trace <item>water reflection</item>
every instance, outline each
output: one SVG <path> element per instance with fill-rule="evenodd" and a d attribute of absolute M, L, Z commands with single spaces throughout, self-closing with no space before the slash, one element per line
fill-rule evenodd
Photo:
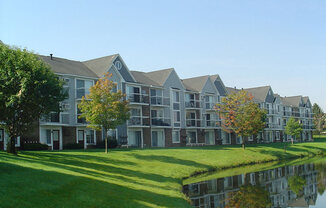
<path fill-rule="evenodd" d="M 310 163 L 306 164 L 293 166 L 286 166 L 273 169 L 221 178 L 185 185 L 183 188 L 184 193 L 190 197 L 193 207 L 217 207 L 221 208 L 234 207 L 248 207 L 253 208 L 272 207 L 276 208 L 281 207 L 309 207 L 312 205 L 316 205 L 317 193 L 319 193 L 319 197 L 323 197 L 326 185 L 326 165 L 323 163 L 316 164 Z M 326 207 L 326 204 L 321 205 L 318 207 Z"/>

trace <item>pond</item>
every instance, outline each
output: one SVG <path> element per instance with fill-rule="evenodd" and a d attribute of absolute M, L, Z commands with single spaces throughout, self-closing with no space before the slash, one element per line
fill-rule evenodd
<path fill-rule="evenodd" d="M 190 199 L 192 206 L 197 207 L 215 207 L 213 208 L 242 207 L 254 208 L 271 207 L 275 208 L 284 207 L 293 207 L 326 208 L 326 158 L 313 158 L 313 159 L 290 161 L 279 163 L 264 164 L 225 170 L 212 174 L 206 174 L 184 180 L 183 191 Z"/>

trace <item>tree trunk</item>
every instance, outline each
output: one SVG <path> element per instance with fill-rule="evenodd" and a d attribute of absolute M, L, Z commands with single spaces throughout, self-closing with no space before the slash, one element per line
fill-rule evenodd
<path fill-rule="evenodd" d="M 293 146 L 294 143 L 293 136 L 291 136 L 291 142 Z"/>
<path fill-rule="evenodd" d="M 17 155 L 16 149 L 15 146 L 15 139 L 12 137 L 10 137 L 9 140 L 7 147 L 7 152 L 10 153 Z"/>
<path fill-rule="evenodd" d="M 108 142 L 107 133 L 107 129 L 106 128 L 104 129 L 105 133 L 104 135 L 105 139 L 105 153 L 108 153 Z"/>

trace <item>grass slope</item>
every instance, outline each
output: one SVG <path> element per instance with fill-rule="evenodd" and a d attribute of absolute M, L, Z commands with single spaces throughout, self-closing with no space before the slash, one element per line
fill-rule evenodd
<path fill-rule="evenodd" d="M 189 207 L 186 197 L 181 192 L 182 178 L 187 177 L 194 173 L 220 168 L 234 167 L 234 166 L 272 161 L 282 158 L 288 158 L 318 154 L 326 151 L 326 139 L 320 139 L 316 142 L 296 144 L 288 147 L 285 154 L 284 149 L 284 144 L 254 145 L 248 146 L 244 152 L 240 146 L 218 146 L 195 148 L 179 148 L 135 150 L 113 150 L 108 155 L 99 150 L 77 151 L 66 151 L 54 152 L 50 151 L 20 152 L 18 156 L 10 155 L 4 152 L 0 152 L 0 207 Z"/>

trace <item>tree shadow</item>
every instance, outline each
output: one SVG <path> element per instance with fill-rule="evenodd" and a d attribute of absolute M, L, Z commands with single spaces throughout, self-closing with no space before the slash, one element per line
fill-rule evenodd
<path fill-rule="evenodd" d="M 0 195 L 1 207 L 148 207 L 153 206 L 176 207 L 183 207 L 188 205 L 182 198 L 178 198 L 152 192 L 145 190 L 139 190 L 124 186 L 119 185 L 112 183 L 93 179 L 85 177 L 38 169 L 31 168 L 5 163 L 0 163 L 0 169 L 6 171 L 1 171 L 0 184 L 1 184 Z"/>

